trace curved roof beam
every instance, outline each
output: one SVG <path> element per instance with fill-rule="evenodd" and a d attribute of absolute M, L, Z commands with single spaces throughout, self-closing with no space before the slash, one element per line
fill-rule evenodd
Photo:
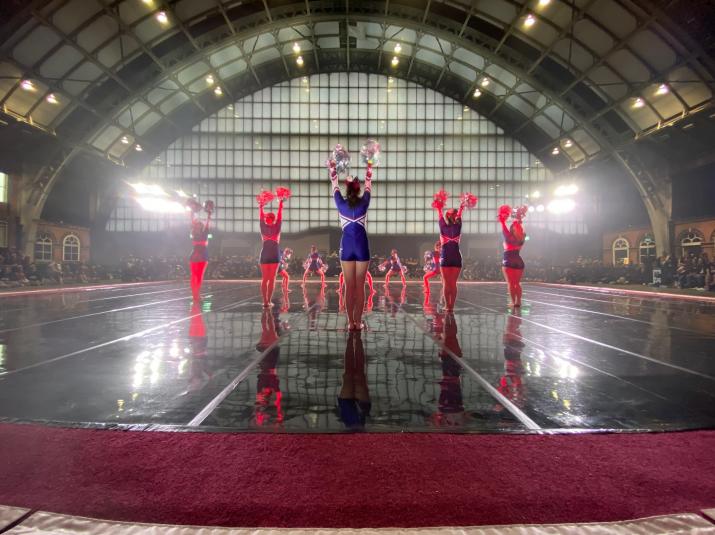
<path fill-rule="evenodd" d="M 513 104 L 527 110 L 520 127 L 503 121 L 505 130 L 513 135 L 534 131 L 534 125 L 551 130 L 551 138 L 556 142 L 568 135 L 574 150 L 562 150 L 575 162 L 594 156 L 594 145 L 612 153 L 627 139 L 616 118 L 632 133 L 644 124 L 644 111 L 657 120 L 647 128 L 657 127 L 663 115 L 649 97 L 644 99 L 643 111 L 634 111 L 625 104 L 656 83 L 670 83 L 669 95 L 678 102 L 681 116 L 697 108 L 711 98 L 712 64 L 699 48 L 688 48 L 663 27 L 663 13 L 631 3 L 602 0 L 574 9 L 573 4 L 555 0 L 550 11 L 534 14 L 538 20 L 536 29 L 518 29 L 526 8 L 513 0 L 494 0 L 474 8 L 471 2 L 424 2 L 421 9 L 388 2 L 346 2 L 343 7 L 306 0 L 271 8 L 266 1 L 232 4 L 218 0 L 211 4 L 201 1 L 178 2 L 169 14 L 176 24 L 159 31 L 151 25 L 155 13 L 150 10 L 143 14 L 127 12 L 128 1 L 101 0 L 101 15 L 90 14 L 81 26 L 85 30 L 105 14 L 117 23 L 118 31 L 112 38 L 130 34 L 139 45 L 132 56 L 122 57 L 117 64 L 107 67 L 93 80 L 88 80 L 82 101 L 102 91 L 122 104 L 114 105 L 114 117 L 122 123 L 118 110 L 127 111 L 134 134 L 144 134 L 136 131 L 132 107 L 141 101 L 140 121 L 150 124 L 149 113 L 158 113 L 160 123 L 171 125 L 169 114 L 144 91 L 139 91 L 147 102 L 132 97 L 138 91 L 107 87 L 106 80 L 125 80 L 144 56 L 163 72 L 177 75 L 180 65 L 208 56 L 231 39 L 244 43 L 248 35 L 271 32 L 275 40 L 281 30 L 305 22 L 317 72 L 323 71 L 318 60 L 324 54 L 343 53 L 352 66 L 352 47 L 347 39 L 345 47 L 323 49 L 316 38 L 315 26 L 326 20 L 381 22 L 383 31 L 377 50 L 383 51 L 388 39 L 384 32 L 392 25 L 427 30 L 412 46 L 409 75 L 415 65 L 421 66 L 418 53 L 441 55 L 441 69 L 437 77 L 445 92 L 454 84 L 452 67 L 470 68 L 468 64 L 455 59 L 456 46 L 475 52 L 487 62 L 473 72 L 498 80 L 506 72 L 514 81 L 503 86 L 493 100 L 491 113 L 482 103 L 476 109 L 496 122 L 515 113 Z M 34 23 L 25 24 L 2 48 L 4 57 L 28 51 L 22 46 L 32 41 L 37 28 L 62 22 L 61 10 L 71 4 L 59 1 L 33 11 Z M 656 69 L 634 52 L 644 24 L 658 32 L 655 42 L 667 47 L 676 59 L 669 66 Z M 646 79 L 634 82 L 620 75 L 612 58 L 625 51 L 646 67 Z M 621 9 L 635 19 L 635 30 L 609 32 L 599 20 L 600 12 Z M 189 81 L 173 80 L 172 92 L 181 91 L 198 111 L 188 114 L 194 119 L 207 112 L 204 96 L 191 90 Z M 558 54 L 564 35 L 569 37 L 569 47 L 579 47 L 593 61 L 580 64 L 576 56 Z M 419 41 L 425 36 L 452 44 L 449 52 L 422 47 Z M 59 130 L 71 128 L 77 113 L 65 113 L 52 124 Z M 262 86 L 253 62 L 255 48 L 248 53 L 239 47 L 258 86 Z M 18 100 L 16 86 L 1 94 L 9 108 Z M 601 68 L 613 74 L 613 82 L 600 82 L 594 75 Z M 612 45 L 599 53 L 595 48 L 599 37 Z M 40 71 L 53 57 L 48 51 L 37 64 Z M 616 98 L 609 87 L 625 85 L 625 93 Z M 78 41 L 83 34 L 75 27 L 64 32 L 73 33 L 71 41 Z M 91 59 L 99 56 L 102 43 L 87 51 Z M 591 32 L 600 31 L 595 38 L 585 30 L 573 31 L 582 22 Z M 146 86 L 160 91 L 156 78 L 150 77 Z M 68 72 L 79 71 L 88 60 L 86 56 Z M 525 143 L 532 151 L 547 150 L 551 142 L 537 148 Z M 377 53 L 378 70 L 382 67 L 384 53 Z M 287 74 L 286 54 L 278 51 Z M 173 122 L 184 125 L 187 118 L 176 117 Z M 462 97 L 463 102 L 471 90 L 468 85 Z M 699 94 L 685 94 L 695 86 Z M 564 10 L 571 14 L 564 23 Z M 34 110 L 44 107 L 34 102 Z M 477 75 L 470 84 L 479 83 Z M 0 58 L 0 76 L 4 66 Z"/>

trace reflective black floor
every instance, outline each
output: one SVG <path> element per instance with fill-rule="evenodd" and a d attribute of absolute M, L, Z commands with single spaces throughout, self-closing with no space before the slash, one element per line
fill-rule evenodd
<path fill-rule="evenodd" d="M 387 293 L 381 285 L 367 306 L 367 329 L 361 334 L 347 333 L 336 285 L 293 286 L 286 296 L 277 288 L 274 308 L 266 313 L 261 309 L 257 283 L 208 283 L 204 289 L 205 301 L 192 307 L 187 287 L 175 283 L 0 298 L 0 419 L 97 425 L 178 426 L 183 429 L 318 432 L 339 432 L 343 430 L 489 432 L 616 430 L 667 430 L 715 427 L 715 304 L 654 296 L 617 295 L 569 287 L 525 285 L 523 310 L 511 314 L 502 284 L 462 284 L 454 316 L 440 310 L 438 283 L 426 297 L 420 284 L 392 285 Z"/>

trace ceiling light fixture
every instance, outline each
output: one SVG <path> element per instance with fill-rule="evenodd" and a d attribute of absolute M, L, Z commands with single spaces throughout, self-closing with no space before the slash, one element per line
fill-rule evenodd
<path fill-rule="evenodd" d="M 168 24 L 169 20 L 167 15 L 165 11 L 161 11 L 156 14 L 156 19 L 160 24 L 164 25 Z"/>
<path fill-rule="evenodd" d="M 120 140 L 122 144 L 129 144 L 129 138 L 125 135 L 123 136 L 122 136 L 121 140 Z"/>
<path fill-rule="evenodd" d="M 555 156 L 560 154 L 560 151 L 558 147 L 554 147 L 552 151 L 551 150 L 551 154 Z"/>
<path fill-rule="evenodd" d="M 400 43 L 396 43 L 394 47 L 394 51 L 397 55 L 398 54 L 401 52 L 402 48 Z"/>
<path fill-rule="evenodd" d="M 632 107 L 638 109 L 636 108 L 641 108 L 645 106 L 645 103 L 643 99 L 639 97 L 638 99 L 637 97 L 633 103 Z"/>
<path fill-rule="evenodd" d="M 569 139 L 566 139 L 564 143 L 564 147 L 566 148 L 570 148 L 573 146 L 573 142 Z"/>
<path fill-rule="evenodd" d="M 538 3 L 539 7 L 545 7 L 549 5 L 551 0 L 539 0 Z"/>
<path fill-rule="evenodd" d="M 206 81 L 209 85 L 213 85 L 215 82 L 213 75 L 209 74 L 205 79 Z"/>
<path fill-rule="evenodd" d="M 135 151 L 140 152 L 144 151 L 140 144 L 136 144 L 134 148 L 135 148 Z"/>
<path fill-rule="evenodd" d="M 399 62 L 399 58 L 396 56 L 394 56 L 391 61 L 391 65 L 394 67 L 398 66 Z"/>
<path fill-rule="evenodd" d="M 476 98 L 477 98 L 481 96 L 482 94 L 481 90 L 477 88 L 474 90 L 473 97 Z"/>
<path fill-rule="evenodd" d="M 481 80 L 481 81 L 480 85 L 483 87 L 487 87 L 490 83 L 490 82 L 489 78 L 485 77 Z"/>
<path fill-rule="evenodd" d="M 667 84 L 660 84 L 657 90 L 656 91 L 656 95 L 663 95 L 669 93 L 669 88 Z"/>
<path fill-rule="evenodd" d="M 524 26 L 528 28 L 534 25 L 536 21 L 536 19 L 533 14 L 529 14 L 525 19 L 524 22 Z"/>
<path fill-rule="evenodd" d="M 299 44 L 297 42 L 295 43 L 294 43 L 292 48 L 294 53 L 297 54 L 298 54 L 301 52 L 301 48 Z"/>
<path fill-rule="evenodd" d="M 298 66 L 302 67 L 304 64 L 304 60 L 302 56 L 298 56 L 296 59 L 296 62 Z"/>
<path fill-rule="evenodd" d="M 51 104 L 58 104 L 59 102 L 55 95 L 52 93 L 51 93 L 46 97 L 46 101 Z"/>
<path fill-rule="evenodd" d="M 214 94 L 217 96 L 221 96 L 223 95 L 223 91 L 221 87 L 219 86 L 217 86 L 214 90 Z"/>
<path fill-rule="evenodd" d="M 23 90 L 30 91 L 35 91 L 36 89 L 32 81 L 30 80 L 23 80 L 20 85 Z"/>

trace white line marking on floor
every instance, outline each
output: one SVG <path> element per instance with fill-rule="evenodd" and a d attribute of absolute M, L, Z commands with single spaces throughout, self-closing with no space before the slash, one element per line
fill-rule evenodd
<path fill-rule="evenodd" d="M 3 372 L 0 373 L 0 379 L 18 373 L 49 364 L 98 349 L 135 338 L 191 319 L 202 314 L 192 314 L 192 315 L 169 322 L 127 335 L 123 337 L 91 346 L 44 361 L 20 368 Z M 219 312 L 229 310 L 236 305 L 245 301 L 255 298 L 255 295 L 230 304 L 211 312 Z"/>
<path fill-rule="evenodd" d="M 405 314 L 427 338 L 431 340 L 444 351 L 468 373 L 495 399 L 502 405 L 529 430 L 541 430 L 542 428 L 513 403 L 494 387 L 475 370 L 460 357 L 453 352 L 441 341 L 436 339 L 425 329 L 408 313 L 400 307 L 399 311 Z"/>
<path fill-rule="evenodd" d="M 230 382 L 186 425 L 190 427 L 199 427 L 208 417 L 237 387 L 263 359 L 267 355 L 280 344 L 280 342 L 293 330 L 285 330 L 279 337 L 279 338 L 264 350 L 254 357 L 244 369 Z M 318 304 L 313 304 L 310 308 L 302 312 L 300 319 L 307 319 L 310 313 Z"/>
<path fill-rule="evenodd" d="M 519 316 L 522 321 L 577 339 L 612 350 L 674 369 L 710 380 L 715 381 L 715 376 L 713 376 L 673 364 L 668 363 L 661 360 L 621 348 L 583 336 L 573 333 Z M 498 314 L 503 314 L 503 312 L 459 298 L 460 301 Z"/>

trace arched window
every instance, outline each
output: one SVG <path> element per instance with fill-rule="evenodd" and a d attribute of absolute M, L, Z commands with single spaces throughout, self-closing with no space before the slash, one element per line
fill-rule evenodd
<path fill-rule="evenodd" d="M 34 255 L 35 261 L 42 262 L 47 262 L 52 261 L 53 257 L 52 256 L 53 242 L 51 236 L 48 234 L 44 233 L 39 235 L 35 243 Z"/>
<path fill-rule="evenodd" d="M 680 234 L 680 241 L 683 257 L 687 257 L 691 254 L 698 255 L 702 252 L 702 246 L 704 241 L 702 233 L 696 229 L 691 228 Z"/>
<path fill-rule="evenodd" d="M 642 239 L 639 244 L 639 263 L 644 264 L 654 261 L 656 257 L 656 246 L 655 241 L 652 235 L 646 234 Z"/>
<path fill-rule="evenodd" d="M 79 261 L 80 255 L 80 241 L 78 237 L 74 235 L 69 235 L 64 238 L 63 243 L 63 261 L 68 262 L 74 262 Z"/>
<path fill-rule="evenodd" d="M 625 265 L 629 263 L 629 244 L 627 240 L 623 237 L 619 237 L 614 241 L 612 246 L 613 264 L 615 266 L 620 266 Z"/>

